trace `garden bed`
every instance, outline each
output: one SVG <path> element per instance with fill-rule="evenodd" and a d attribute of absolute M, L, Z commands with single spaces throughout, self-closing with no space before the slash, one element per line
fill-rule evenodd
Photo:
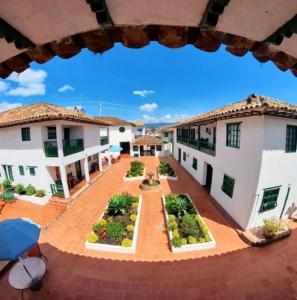
<path fill-rule="evenodd" d="M 143 162 L 136 160 L 135 160 L 130 163 L 130 169 L 125 175 L 123 179 L 125 180 L 123 181 L 128 181 L 143 180 L 145 177 L 145 169 L 146 171 L 145 165 Z"/>
<path fill-rule="evenodd" d="M 142 199 L 141 195 L 138 196 L 126 194 L 114 195 L 110 200 L 107 207 L 94 226 L 85 243 L 85 247 L 92 250 L 122 253 L 135 253 L 139 228 Z"/>
<path fill-rule="evenodd" d="M 51 194 L 44 194 L 46 195 L 42 197 L 38 197 L 33 195 L 31 196 L 25 195 L 14 193 L 14 197 L 19 200 L 21 200 L 33 203 L 34 204 L 41 205 L 43 206 L 47 204 L 52 196 Z"/>
<path fill-rule="evenodd" d="M 178 178 L 174 170 L 169 163 L 165 162 L 166 161 L 161 160 L 159 165 L 157 169 L 158 173 L 158 178 L 161 179 L 173 180 L 177 180 Z"/>
<path fill-rule="evenodd" d="M 162 195 L 162 200 L 164 208 L 168 235 L 172 252 L 177 253 L 215 248 L 216 242 L 203 219 L 200 215 L 192 200 L 188 194 L 172 195 Z"/>

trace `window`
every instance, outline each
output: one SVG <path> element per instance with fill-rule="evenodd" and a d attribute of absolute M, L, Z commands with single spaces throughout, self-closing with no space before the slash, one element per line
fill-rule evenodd
<path fill-rule="evenodd" d="M 138 151 L 138 146 L 133 146 L 133 151 Z"/>
<path fill-rule="evenodd" d="M 190 129 L 190 140 L 193 140 L 191 141 L 195 140 L 195 129 Z"/>
<path fill-rule="evenodd" d="M 187 153 L 183 152 L 183 160 L 186 161 L 186 154 Z"/>
<path fill-rule="evenodd" d="M 280 185 L 279 187 L 276 187 L 265 189 L 263 195 L 262 201 L 259 212 L 263 212 L 274 209 L 277 205 L 277 200 L 279 193 L 280 189 Z"/>
<path fill-rule="evenodd" d="M 227 131 L 226 142 L 226 146 L 237 148 L 240 148 L 240 123 L 229 123 L 231 124 L 227 124 Z"/>
<path fill-rule="evenodd" d="M 223 192 L 227 194 L 230 198 L 232 198 L 234 189 L 235 180 L 232 178 L 226 175 L 224 175 L 223 182 L 223 184 L 221 188 Z"/>
<path fill-rule="evenodd" d="M 167 133 L 166 131 L 164 134 L 164 137 L 168 137 L 169 135 L 168 131 Z"/>
<path fill-rule="evenodd" d="M 287 125 L 286 138 L 286 152 L 296 152 L 297 138 L 297 126 Z"/>
<path fill-rule="evenodd" d="M 120 127 L 119 130 L 119 132 L 124 133 L 125 131 L 125 127 Z"/>
<path fill-rule="evenodd" d="M 21 128 L 22 140 L 23 141 L 29 141 L 31 140 L 30 135 L 30 128 L 28 127 L 24 128 Z"/>
<path fill-rule="evenodd" d="M 198 162 L 196 158 L 193 157 L 193 161 L 192 165 L 193 169 L 197 170 L 197 166 Z"/>
<path fill-rule="evenodd" d="M 162 151 L 162 145 L 156 145 L 156 150 L 158 151 Z"/>
<path fill-rule="evenodd" d="M 31 176 L 35 176 L 36 174 L 35 167 L 29 167 L 29 172 Z"/>
<path fill-rule="evenodd" d="M 56 127 L 49 127 L 47 128 L 48 132 L 48 139 L 51 140 L 56 139 Z"/>
<path fill-rule="evenodd" d="M 19 166 L 19 171 L 21 176 L 24 176 L 24 167 L 23 166 Z"/>

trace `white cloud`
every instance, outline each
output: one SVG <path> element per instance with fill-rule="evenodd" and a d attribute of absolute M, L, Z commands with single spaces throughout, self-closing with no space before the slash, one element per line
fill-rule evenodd
<path fill-rule="evenodd" d="M 151 90 L 136 90 L 132 92 L 134 93 L 133 94 L 137 96 L 144 97 L 146 97 L 155 93 L 155 91 Z"/>
<path fill-rule="evenodd" d="M 15 108 L 22 106 L 22 104 L 20 103 L 14 103 L 4 102 L 0 102 L 0 112 L 3 111 Z"/>
<path fill-rule="evenodd" d="M 73 87 L 70 85 L 66 84 L 64 85 L 58 89 L 58 93 L 59 92 L 74 91 L 75 90 L 74 87 Z"/>
<path fill-rule="evenodd" d="M 6 91 L 8 89 L 9 85 L 10 84 L 5 83 L 7 82 L 1 81 L 0 82 L 0 92 Z"/>
<path fill-rule="evenodd" d="M 155 102 L 153 103 L 147 103 L 143 105 L 142 105 L 138 108 L 142 111 L 147 112 L 149 112 L 147 113 L 152 112 L 158 108 L 158 106 Z"/>
<path fill-rule="evenodd" d="M 179 122 L 190 117 L 189 115 L 185 114 L 167 114 L 165 115 L 160 117 L 156 117 L 147 115 L 144 115 L 142 116 L 143 120 L 142 121 L 146 123 L 154 123 L 163 122 L 174 123 Z"/>
<path fill-rule="evenodd" d="M 20 96 L 25 97 L 37 95 L 44 95 L 46 91 L 45 85 L 44 83 L 46 76 L 47 78 L 47 74 L 44 70 L 40 70 L 28 69 L 23 72 L 19 74 L 15 73 L 15 72 L 10 75 L 6 80 L 11 81 L 17 84 L 18 86 L 14 88 L 8 89 L 6 93 L 4 94 L 11 96 Z"/>

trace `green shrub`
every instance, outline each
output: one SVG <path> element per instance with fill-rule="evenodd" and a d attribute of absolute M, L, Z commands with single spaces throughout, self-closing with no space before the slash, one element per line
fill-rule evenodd
<path fill-rule="evenodd" d="M 45 196 L 45 191 L 43 190 L 37 190 L 36 193 L 36 197 L 40 197 L 40 198 Z"/>
<path fill-rule="evenodd" d="M 172 243 L 173 247 L 176 247 L 177 248 L 182 246 L 182 242 L 180 237 L 176 237 L 172 239 Z"/>
<path fill-rule="evenodd" d="M 177 222 L 175 221 L 169 221 L 169 226 L 168 226 L 171 231 L 172 229 L 172 231 L 178 228 Z"/>
<path fill-rule="evenodd" d="M 160 161 L 160 163 L 158 167 L 158 170 L 159 174 L 166 176 L 176 176 L 176 175 L 173 169 L 170 164 L 164 161 Z"/>
<path fill-rule="evenodd" d="M 266 233 L 271 234 L 275 234 L 280 231 L 283 230 L 283 225 L 280 220 L 273 218 L 269 219 L 264 219 L 263 222 L 264 224 L 262 228 L 265 234 Z"/>
<path fill-rule="evenodd" d="M 97 234 L 95 232 L 91 232 L 91 234 L 90 232 L 87 238 L 87 241 L 91 243 L 95 243 L 97 242 L 99 238 Z"/>
<path fill-rule="evenodd" d="M 181 227 L 184 233 L 188 236 L 197 236 L 199 233 L 199 229 L 195 220 L 193 216 L 194 215 L 186 214 L 182 217 Z"/>
<path fill-rule="evenodd" d="M 121 242 L 121 246 L 126 247 L 131 247 L 132 245 L 132 240 L 131 240 L 127 238 L 123 239 Z"/>
<path fill-rule="evenodd" d="M 106 226 L 107 222 L 105 219 L 102 219 L 98 220 L 97 224 L 101 227 L 102 227 Z"/>
<path fill-rule="evenodd" d="M 30 183 L 26 188 L 26 195 L 30 196 L 35 194 L 36 192 L 35 186 L 34 188 Z"/>
<path fill-rule="evenodd" d="M 172 233 L 173 238 L 179 238 L 180 236 L 178 229 L 174 229 Z"/>
<path fill-rule="evenodd" d="M 176 219 L 175 215 L 168 215 L 168 218 L 170 222 L 177 220 Z"/>
<path fill-rule="evenodd" d="M 188 237 L 188 242 L 189 244 L 193 244 L 197 243 L 197 239 L 195 237 L 191 236 Z"/>
<path fill-rule="evenodd" d="M 181 238 L 181 241 L 182 245 L 186 245 L 187 243 L 187 239 L 185 238 Z"/>
<path fill-rule="evenodd" d="M 186 199 L 180 196 L 176 195 L 168 195 L 166 199 L 166 201 L 165 208 L 168 214 L 172 214 L 176 216 L 180 216 L 185 214 L 187 209 L 187 203 Z"/>
<path fill-rule="evenodd" d="M 127 225 L 126 228 L 128 232 L 134 232 L 135 227 L 133 226 L 135 225 L 129 224 L 131 225 Z"/>
<path fill-rule="evenodd" d="M 26 192 L 26 190 L 24 186 L 25 185 L 18 183 L 20 184 L 16 184 L 14 188 L 14 191 L 19 194 L 22 194 Z"/>
<path fill-rule="evenodd" d="M 122 236 L 124 232 L 124 227 L 121 223 L 115 222 L 109 222 L 106 227 L 107 233 L 110 238 L 118 238 L 122 237 Z"/>
<path fill-rule="evenodd" d="M 207 241 L 203 238 L 199 238 L 198 241 L 200 243 L 205 243 Z"/>
<path fill-rule="evenodd" d="M 131 206 L 133 207 L 131 208 L 137 208 L 138 206 L 138 202 L 133 202 Z"/>
<path fill-rule="evenodd" d="M 10 180 L 7 179 L 2 182 L 2 186 L 4 190 L 7 189 L 12 188 L 12 184 Z"/>
<path fill-rule="evenodd" d="M 145 167 L 143 162 L 135 160 L 130 163 L 130 169 L 127 173 L 127 177 L 135 177 L 142 176 L 144 172 L 144 169 Z"/>
<path fill-rule="evenodd" d="M 125 198 L 121 195 L 114 195 L 110 200 L 108 206 L 108 214 L 114 216 L 121 215 L 125 214 L 126 203 Z"/>
<path fill-rule="evenodd" d="M 135 214 L 131 214 L 129 217 L 129 218 L 132 222 L 136 222 L 137 218 L 137 215 Z"/>

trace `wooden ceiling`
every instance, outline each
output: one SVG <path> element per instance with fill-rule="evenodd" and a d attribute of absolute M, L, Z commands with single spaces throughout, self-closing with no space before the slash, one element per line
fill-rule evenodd
<path fill-rule="evenodd" d="M 146 46 L 152 41 L 156 41 L 165 46 L 173 48 L 177 48 L 190 44 L 199 49 L 211 52 L 218 50 L 221 45 L 226 45 L 226 50 L 236 56 L 244 56 L 249 50 L 258 61 L 265 62 L 270 60 L 282 71 L 290 70 L 297 77 L 297 18 L 297 0 L 188 0 L 184 1 L 176 0 L 74 0 L 63 1 L 59 0 L 44 1 L 36 0 L 6 0 L 0 2 L 0 77 L 5 78 L 14 71 L 21 72 L 30 67 L 30 62 L 45 63 L 56 55 L 62 58 L 69 58 L 79 53 L 83 48 L 87 48 L 91 51 L 101 53 L 113 47 L 114 43 L 119 42 L 130 48 L 140 48 Z"/>

